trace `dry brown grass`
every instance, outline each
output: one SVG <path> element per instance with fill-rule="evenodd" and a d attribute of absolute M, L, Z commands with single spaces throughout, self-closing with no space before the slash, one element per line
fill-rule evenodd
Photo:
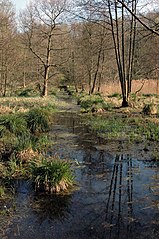
<path fill-rule="evenodd" d="M 51 96 L 49 97 L 44 98 L 38 97 L 26 97 L 28 98 L 22 97 L 6 97 L 0 98 L 0 114 L 11 113 L 17 113 L 15 112 L 23 113 L 27 112 L 30 108 L 37 107 L 45 107 L 49 105 L 51 106 L 55 106 L 59 103 L 58 102 L 55 97 Z"/>
<path fill-rule="evenodd" d="M 132 92 L 134 93 L 138 91 L 139 91 L 140 94 L 159 94 L 159 78 L 158 80 L 148 79 L 141 79 L 139 80 L 132 80 Z M 114 82 L 110 81 L 104 83 L 106 84 L 102 84 L 101 89 L 102 93 L 105 94 L 109 95 L 115 93 L 113 92 L 121 93 L 121 89 L 120 82 L 117 80 L 113 81 Z M 144 82 L 144 86 L 143 84 Z"/>
<path fill-rule="evenodd" d="M 106 103 L 111 104 L 115 107 L 117 108 L 119 107 L 119 109 L 116 111 L 118 112 L 127 113 L 131 113 L 136 112 L 134 113 L 139 113 L 143 112 L 143 109 L 145 105 L 151 105 L 152 111 L 151 109 L 150 115 L 155 115 L 159 113 L 159 96 L 155 95 L 149 96 L 140 95 L 136 96 L 132 96 L 130 99 L 129 105 L 131 105 L 127 108 L 121 108 L 120 107 L 122 104 L 122 99 L 120 99 L 117 97 L 109 97 L 105 96 L 104 98 Z"/>
<path fill-rule="evenodd" d="M 40 152 L 35 151 L 31 148 L 29 149 L 28 149 L 21 151 L 16 154 L 16 158 L 18 158 L 22 163 L 26 163 L 34 159 L 38 158 L 40 154 L 38 153 Z"/>

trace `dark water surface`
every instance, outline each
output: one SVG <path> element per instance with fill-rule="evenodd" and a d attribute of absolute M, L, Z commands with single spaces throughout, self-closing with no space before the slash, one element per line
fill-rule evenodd
<path fill-rule="evenodd" d="M 112 152 L 111 154 L 104 149 L 104 145 L 99 145 L 99 140 L 89 133 L 87 129 L 82 125 L 79 115 L 68 113 L 61 113 L 56 115 L 55 120 L 55 124 L 51 133 L 55 142 L 51 154 L 57 153 L 61 158 L 69 158 L 77 161 L 76 172 L 76 178 L 79 188 L 69 195 L 53 196 L 36 195 L 32 192 L 30 184 L 23 181 L 17 182 L 17 192 L 15 200 L 16 211 L 2 238 L 15 239 L 13 238 L 30 239 L 119 239 L 127 239 L 131 238 L 138 239 L 159 239 L 159 169 L 156 164 L 138 159 L 132 158 L 131 154 L 123 155 L 122 153 L 117 155 Z M 0 215 L 2 221 L 3 219 Z"/>

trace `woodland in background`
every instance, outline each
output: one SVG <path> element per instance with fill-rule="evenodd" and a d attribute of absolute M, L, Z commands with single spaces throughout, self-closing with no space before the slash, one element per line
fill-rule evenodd
<path fill-rule="evenodd" d="M 33 90 L 42 96 L 47 96 L 55 86 L 70 85 L 74 87 L 76 91 L 87 90 L 90 94 L 101 91 L 102 85 L 108 82 L 120 81 L 122 86 L 124 80 L 128 89 L 121 88 L 127 100 L 131 91 L 131 79 L 158 79 L 159 69 L 159 9 L 140 11 L 143 7 L 139 1 L 75 1 L 75 3 L 62 0 L 40 0 L 37 4 L 34 0 L 17 18 L 14 7 L 9 0 L 0 0 L 0 96 L 15 96 L 25 94 L 26 90 Z M 150 9 L 146 6 L 145 9 Z"/>

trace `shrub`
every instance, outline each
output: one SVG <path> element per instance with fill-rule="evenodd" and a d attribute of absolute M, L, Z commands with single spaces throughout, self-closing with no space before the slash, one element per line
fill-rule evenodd
<path fill-rule="evenodd" d="M 32 133 L 43 132 L 47 132 L 49 129 L 49 122 L 50 116 L 49 111 L 41 108 L 35 108 L 31 110 L 30 110 L 26 116 L 27 125 L 31 132 Z"/>
<path fill-rule="evenodd" d="M 31 172 L 33 180 L 35 184 L 35 190 L 41 190 L 45 192 L 52 193 L 56 193 L 67 190 L 69 187 L 73 185 L 73 176 L 72 171 L 68 162 L 62 161 L 58 158 L 49 159 L 42 158 L 38 161 L 35 161 L 31 162 Z"/>

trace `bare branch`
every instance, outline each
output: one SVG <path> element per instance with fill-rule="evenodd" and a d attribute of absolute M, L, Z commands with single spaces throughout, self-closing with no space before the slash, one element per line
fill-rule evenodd
<path fill-rule="evenodd" d="M 137 15 L 133 13 L 125 3 L 120 0 L 116 0 L 121 4 L 122 4 L 129 13 L 143 26 L 152 33 L 158 36 L 159 36 L 159 32 L 156 31 L 149 27 L 138 17 L 137 16 Z"/>

